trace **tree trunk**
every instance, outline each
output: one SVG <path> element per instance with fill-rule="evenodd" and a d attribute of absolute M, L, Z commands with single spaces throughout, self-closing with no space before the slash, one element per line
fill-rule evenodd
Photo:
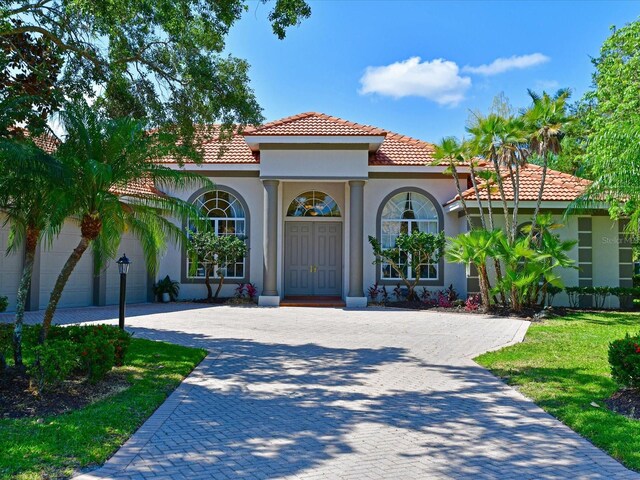
<path fill-rule="evenodd" d="M 477 267 L 479 274 L 480 292 L 484 308 L 483 309 L 486 313 L 490 308 L 490 301 L 489 286 L 488 277 L 485 265 L 478 265 Z"/>
<path fill-rule="evenodd" d="M 504 189 L 503 179 L 498 160 L 495 153 L 492 153 L 491 156 L 496 176 L 495 180 L 498 186 L 498 188 L 503 205 L 503 209 L 505 224 L 505 229 L 509 235 L 510 227 L 510 220 L 508 208 L 508 203 Z"/>
<path fill-rule="evenodd" d="M 71 274 L 90 244 L 90 240 L 83 235 L 78 245 L 73 251 L 69 257 L 57 279 L 51 294 L 48 306 L 45 312 L 43 322 L 40 338 L 41 343 L 46 340 L 56 309 L 65 286 Z"/>
<path fill-rule="evenodd" d="M 475 195 L 478 205 L 480 215 L 481 225 L 483 229 L 486 229 L 485 215 L 483 205 L 480 196 L 479 189 L 477 185 L 476 178 L 475 168 L 473 164 L 473 160 L 471 160 L 470 163 L 471 180 Z"/>
<path fill-rule="evenodd" d="M 210 268 L 206 267 L 208 268 L 205 268 L 205 285 L 207 289 L 207 299 L 206 297 L 207 302 L 211 303 L 213 297 L 213 293 L 210 281 Z"/>
<path fill-rule="evenodd" d="M 458 173 L 455 164 L 451 163 L 452 174 L 455 182 L 457 191 L 465 216 L 469 230 L 473 230 L 473 227 L 466 202 L 462 194 L 462 190 L 460 186 Z"/>
<path fill-rule="evenodd" d="M 541 152 L 543 159 L 543 163 L 541 183 L 538 193 L 536 205 L 532 219 L 531 227 L 531 231 L 529 233 L 528 238 L 531 239 L 534 234 L 534 230 L 537 225 L 537 220 L 539 213 L 541 205 L 543 195 L 547 172 L 548 166 L 548 150 L 546 147 L 546 135 L 542 142 L 545 142 L 542 147 Z"/>
<path fill-rule="evenodd" d="M 31 282 L 33 269 L 35 258 L 38 239 L 40 234 L 39 231 L 28 227 L 27 229 L 25 247 L 25 262 L 19 287 L 17 294 L 15 322 L 13 337 L 14 365 L 19 368 L 23 367 L 22 348 L 22 340 L 24 316 L 27 298 Z"/>
<path fill-rule="evenodd" d="M 489 210 L 489 220 L 490 228 L 492 231 L 495 227 L 494 224 L 492 207 L 491 205 L 492 199 L 489 180 L 486 184 L 488 200 Z M 500 285 L 502 278 L 502 272 L 501 265 L 499 259 L 494 258 L 494 266 L 496 274 L 496 284 Z M 503 306 L 506 305 L 506 296 L 503 288 L 500 286 L 500 299 Z"/>
<path fill-rule="evenodd" d="M 222 288 L 224 280 L 224 276 L 223 275 L 219 275 L 219 282 L 214 298 L 217 299 Z"/>

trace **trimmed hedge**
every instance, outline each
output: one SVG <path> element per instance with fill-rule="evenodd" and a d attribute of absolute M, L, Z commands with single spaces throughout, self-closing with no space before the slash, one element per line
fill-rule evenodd
<path fill-rule="evenodd" d="M 604 308 L 606 301 L 609 296 L 614 296 L 618 298 L 620 303 L 621 308 L 632 309 L 634 299 L 640 298 L 640 287 L 611 287 L 602 286 L 598 287 L 566 287 L 565 291 L 568 295 L 570 307 L 575 308 L 579 306 L 580 297 L 589 297 L 593 299 L 594 307 L 600 309 Z"/>

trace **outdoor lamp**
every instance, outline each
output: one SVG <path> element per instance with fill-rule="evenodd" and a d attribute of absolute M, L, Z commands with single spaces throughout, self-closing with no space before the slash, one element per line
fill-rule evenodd
<path fill-rule="evenodd" d="M 125 321 L 125 310 L 126 288 L 126 276 L 129 270 L 129 268 L 132 262 L 126 257 L 125 253 L 121 258 L 117 260 L 118 267 L 120 275 L 120 290 L 119 313 L 119 328 L 124 331 Z"/>
<path fill-rule="evenodd" d="M 130 264 L 131 266 L 131 261 L 127 258 L 126 254 L 122 254 L 124 255 L 119 259 L 118 259 L 116 263 L 118 264 L 119 272 L 122 275 L 126 275 L 128 272 Z"/>

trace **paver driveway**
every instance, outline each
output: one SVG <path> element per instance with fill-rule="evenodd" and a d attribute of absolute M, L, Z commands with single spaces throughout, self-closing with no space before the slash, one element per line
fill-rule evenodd
<path fill-rule="evenodd" d="M 510 319 L 437 313 L 382 310 L 351 311 L 323 309 L 213 307 L 171 311 L 152 305 L 131 307 L 128 323 L 138 336 L 206 347 L 212 353 L 134 436 L 104 467 L 82 478 L 258 479 L 287 478 L 322 479 L 499 478 L 638 478 L 629 471 L 470 360 L 479 353 L 516 341 L 523 335 L 527 323 Z M 62 310 L 60 317 L 64 322 L 114 318 L 115 309 Z"/>

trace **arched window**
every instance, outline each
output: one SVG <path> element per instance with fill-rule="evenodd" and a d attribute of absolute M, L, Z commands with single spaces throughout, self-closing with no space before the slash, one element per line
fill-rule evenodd
<path fill-rule="evenodd" d="M 340 210 L 335 200 L 327 194 L 319 191 L 308 191 L 296 197 L 291 203 L 287 212 L 287 217 L 341 217 Z"/>
<path fill-rule="evenodd" d="M 247 218 L 248 214 L 244 203 L 239 196 L 224 189 L 219 189 L 205 192 L 196 197 L 193 203 L 198 206 L 202 214 L 201 219 L 209 221 L 212 229 L 218 235 L 235 235 L 247 239 Z M 246 257 L 237 263 L 229 263 L 218 267 L 225 269 L 225 277 L 232 279 L 244 279 L 246 275 Z M 194 276 L 191 270 L 190 261 L 187 257 L 187 273 L 192 278 L 204 278 L 205 274 L 204 268 L 199 265 Z"/>
<path fill-rule="evenodd" d="M 393 247 L 398 236 L 402 234 L 409 234 L 417 231 L 437 234 L 442 228 L 440 215 L 435 205 L 427 196 L 412 190 L 392 194 L 383 207 L 379 219 L 380 240 L 384 248 Z M 439 265 L 433 264 L 422 270 L 421 277 L 426 280 L 433 280 L 438 278 Z M 388 264 L 381 264 L 381 279 L 396 279 L 400 278 L 398 273 Z M 409 278 L 414 278 L 414 273 L 409 271 L 409 257 L 405 257 L 401 264 L 406 270 L 405 275 Z"/>

